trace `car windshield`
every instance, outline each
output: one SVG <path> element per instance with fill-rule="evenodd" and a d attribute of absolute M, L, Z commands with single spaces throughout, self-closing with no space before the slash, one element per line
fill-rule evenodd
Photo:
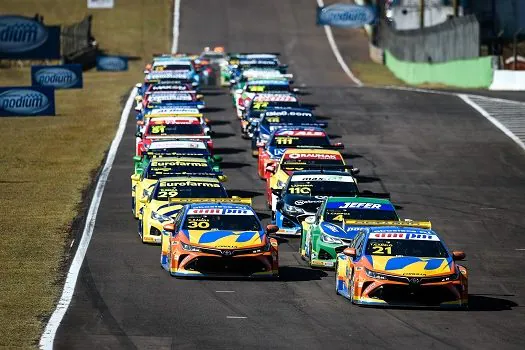
<path fill-rule="evenodd" d="M 145 174 L 145 178 L 152 179 L 158 179 L 162 177 L 176 176 L 177 175 L 185 174 L 212 173 L 213 171 L 210 167 L 207 162 L 181 161 L 161 161 L 153 160 L 147 170 Z"/>
<path fill-rule="evenodd" d="M 237 215 L 205 215 L 197 214 L 199 215 L 187 214 L 183 227 L 184 229 L 211 230 L 245 231 L 261 231 L 261 226 L 255 215 L 242 215 L 242 219 Z"/>
<path fill-rule="evenodd" d="M 156 136 L 179 135 L 202 135 L 203 133 L 202 125 L 198 124 L 160 124 L 155 125 L 149 125 L 147 132 L 149 135 Z"/>
<path fill-rule="evenodd" d="M 285 159 L 281 164 L 281 168 L 284 170 L 292 170 L 297 171 L 315 168 L 320 168 L 325 167 L 338 170 L 338 166 L 344 169 L 344 164 L 342 160 L 330 159 Z"/>
<path fill-rule="evenodd" d="M 271 146 L 291 148 L 299 146 L 329 146 L 330 144 L 328 137 L 326 135 L 320 136 L 311 137 L 311 136 L 306 137 L 302 136 L 277 136 L 275 134 L 270 143 Z"/>
<path fill-rule="evenodd" d="M 365 253 L 367 255 L 392 256 L 432 257 L 435 258 L 447 258 L 449 255 L 442 243 L 438 240 L 424 240 L 402 239 L 394 239 L 390 240 L 386 239 L 369 239 L 366 246 Z"/>
<path fill-rule="evenodd" d="M 157 157 L 166 156 L 173 156 L 182 155 L 189 156 L 187 155 L 197 156 L 201 156 L 205 157 L 209 156 L 209 152 L 207 149 L 185 148 L 177 148 L 173 149 L 157 149 L 149 151 L 147 154 L 153 158 Z"/>
<path fill-rule="evenodd" d="M 171 198 L 226 198 L 227 196 L 226 192 L 221 184 L 212 182 L 192 181 L 162 181 L 154 190 L 152 195 L 154 200 L 167 201 Z"/>
<path fill-rule="evenodd" d="M 153 69 L 155 71 L 159 71 L 178 70 L 189 71 L 191 70 L 191 66 L 187 64 L 168 64 L 166 65 L 162 65 L 154 66 Z"/>
<path fill-rule="evenodd" d="M 324 221 L 331 222 L 337 224 L 341 224 L 345 220 L 377 220 L 396 221 L 400 220 L 394 210 L 384 210 L 356 209 L 358 208 L 350 209 L 346 209 L 326 209 L 324 216 Z"/>
<path fill-rule="evenodd" d="M 294 195 L 317 196 L 347 196 L 349 197 L 358 195 L 358 190 L 356 184 L 353 182 L 327 181 L 292 181 L 288 187 L 286 193 Z"/>
<path fill-rule="evenodd" d="M 261 125 L 268 127 L 275 124 L 293 124 L 297 125 L 303 123 L 316 123 L 312 115 L 301 116 L 293 115 L 282 115 L 280 116 L 265 116 L 261 122 Z"/>
<path fill-rule="evenodd" d="M 265 92 L 286 91 L 290 91 L 290 89 L 289 85 L 283 84 L 270 84 L 266 85 L 248 85 L 246 89 L 248 91 L 246 92 L 254 93 Z"/>

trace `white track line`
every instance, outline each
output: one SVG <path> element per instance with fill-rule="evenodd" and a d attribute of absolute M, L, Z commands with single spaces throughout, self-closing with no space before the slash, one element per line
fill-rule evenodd
<path fill-rule="evenodd" d="M 79 245 L 69 269 L 62 294 L 56 308 L 51 316 L 41 337 L 39 344 L 40 349 L 52 349 L 55 336 L 59 326 L 67 310 L 72 299 L 80 269 L 84 260 L 92 235 L 101 198 L 110 172 L 119 146 L 126 126 L 127 120 L 135 98 L 137 89 L 133 88 L 129 96 L 122 112 L 119 125 L 115 136 L 112 142 L 103 168 L 99 176 L 86 219 L 86 222 Z"/>
<path fill-rule="evenodd" d="M 498 120 L 492 116 L 484 109 L 470 99 L 468 95 L 462 94 L 458 94 L 457 96 L 477 111 L 499 129 L 515 142 L 525 151 L 525 144 L 513 133 L 505 126 Z"/>
<path fill-rule="evenodd" d="M 180 20 L 180 4 L 181 0 L 174 0 L 173 20 L 172 39 L 172 46 L 171 51 L 172 53 L 176 53 L 178 49 L 179 32 Z"/>
<path fill-rule="evenodd" d="M 343 70 L 352 81 L 359 87 L 363 86 L 363 83 L 354 75 L 345 62 L 341 55 L 333 36 L 332 29 L 327 25 L 323 25 L 329 43 L 332 50 L 338 62 Z M 324 0 L 316 0 L 319 7 L 324 6 Z"/>

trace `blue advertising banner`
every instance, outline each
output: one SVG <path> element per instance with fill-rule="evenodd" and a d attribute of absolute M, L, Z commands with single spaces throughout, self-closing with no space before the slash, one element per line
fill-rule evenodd
<path fill-rule="evenodd" d="M 0 16 L 0 59 L 60 59 L 60 26 L 46 26 L 32 18 L 11 15 Z"/>
<path fill-rule="evenodd" d="M 5 116 L 26 116 L 49 115 L 55 115 L 55 107 L 54 88 L 48 87 L 0 87 L 0 117 Z"/>
<path fill-rule="evenodd" d="M 83 88 L 82 64 L 66 64 L 64 65 L 55 65 L 51 66 L 37 65 L 32 65 L 31 70 L 32 86 L 52 87 L 56 89 Z"/>
<path fill-rule="evenodd" d="M 367 24 L 371 24 L 375 21 L 376 15 L 375 11 L 372 7 L 349 4 L 340 4 L 336 3 L 331 5 L 317 8 L 317 25 L 326 25 L 351 28 L 358 28 Z"/>
<path fill-rule="evenodd" d="M 97 71 L 124 71 L 128 70 L 128 58 L 123 56 L 98 56 L 96 59 L 96 63 Z"/>

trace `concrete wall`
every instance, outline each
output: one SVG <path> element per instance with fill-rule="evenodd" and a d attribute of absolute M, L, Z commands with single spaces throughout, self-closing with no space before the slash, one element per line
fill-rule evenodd
<path fill-rule="evenodd" d="M 409 84 L 415 85 L 427 83 L 436 84 L 442 84 L 450 86 L 466 88 L 487 88 L 491 85 L 493 78 L 493 58 L 489 56 L 463 60 L 452 61 L 440 63 L 421 63 L 402 61 L 393 56 L 390 51 L 385 50 L 385 64 L 393 73 L 396 77 Z"/>

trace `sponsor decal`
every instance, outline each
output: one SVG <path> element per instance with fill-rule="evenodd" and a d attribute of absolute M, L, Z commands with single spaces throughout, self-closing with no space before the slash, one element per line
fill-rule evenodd
<path fill-rule="evenodd" d="M 333 154 L 313 153 L 288 153 L 290 154 L 285 154 L 285 159 L 291 159 L 310 160 L 340 160 L 341 156 L 338 154 Z"/>
<path fill-rule="evenodd" d="M 54 88 L 45 87 L 8 88 L 0 88 L 0 116 L 23 116 L 46 115 L 55 115 Z"/>
<path fill-rule="evenodd" d="M 166 187 L 170 188 L 183 187 L 212 187 L 216 188 L 220 187 L 220 184 L 211 182 L 199 182 L 191 181 L 187 180 L 189 181 L 161 181 L 160 183 L 160 187 L 164 188 Z"/>
<path fill-rule="evenodd" d="M 54 87 L 55 89 L 78 88 L 83 88 L 82 67 L 80 64 L 69 64 L 67 65 L 45 66 L 35 65 L 31 67 L 32 86 L 43 86 Z"/>
<path fill-rule="evenodd" d="M 275 135 L 282 136 L 293 136 L 312 137 L 322 137 L 326 136 L 326 133 L 322 131 L 302 130 L 283 130 L 281 131 L 277 131 L 276 130 Z"/>
<path fill-rule="evenodd" d="M 307 117 L 311 117 L 314 115 L 313 114 L 309 112 L 305 112 L 289 111 L 284 110 L 280 111 L 268 111 L 264 113 L 264 116 L 268 117 L 275 116 L 294 116 Z"/>
<path fill-rule="evenodd" d="M 172 118 L 156 118 L 151 120 L 149 124 L 156 125 L 160 125 L 179 124 L 200 124 L 200 123 L 199 119 L 195 118 L 187 118 L 176 117 Z"/>
<path fill-rule="evenodd" d="M 206 147 L 203 142 L 181 141 L 162 141 L 160 142 L 152 142 L 148 149 L 150 150 L 161 149 L 171 149 L 184 148 L 205 149 Z"/>
<path fill-rule="evenodd" d="M 376 15 L 374 9 L 370 7 L 351 4 L 342 4 L 338 3 L 327 6 L 317 8 L 317 25 L 326 25 L 344 27 L 357 28 L 374 22 Z"/>
<path fill-rule="evenodd" d="M 46 26 L 32 18 L 12 15 L 0 16 L 0 58 L 17 59 L 56 59 L 60 58 L 60 26 Z"/>
<path fill-rule="evenodd" d="M 128 71 L 128 58 L 123 56 L 98 56 L 96 59 L 96 63 L 97 71 Z"/>
<path fill-rule="evenodd" d="M 297 100 L 296 96 L 285 94 L 259 94 L 254 97 L 253 101 L 258 102 L 263 102 L 261 101 L 268 102 L 296 102 Z"/>
<path fill-rule="evenodd" d="M 297 200 L 293 203 L 296 205 L 303 206 L 301 205 L 307 204 L 320 203 L 323 201 L 321 200 Z"/>
<path fill-rule="evenodd" d="M 207 208 L 203 209 L 189 209 L 188 211 L 188 215 L 255 215 L 252 211 L 244 209 L 227 208 L 223 209 L 211 208 Z"/>
<path fill-rule="evenodd" d="M 415 233 L 409 233 L 399 230 L 398 232 L 378 233 L 372 233 L 369 238 L 380 239 L 405 239 L 414 240 L 435 241 L 439 241 L 439 238 L 435 235 L 431 234 Z"/>
<path fill-rule="evenodd" d="M 328 181 L 345 182 L 349 182 L 353 183 L 354 181 L 353 177 L 351 176 L 329 175 L 296 175 L 291 178 L 291 182 L 315 182 Z"/>

